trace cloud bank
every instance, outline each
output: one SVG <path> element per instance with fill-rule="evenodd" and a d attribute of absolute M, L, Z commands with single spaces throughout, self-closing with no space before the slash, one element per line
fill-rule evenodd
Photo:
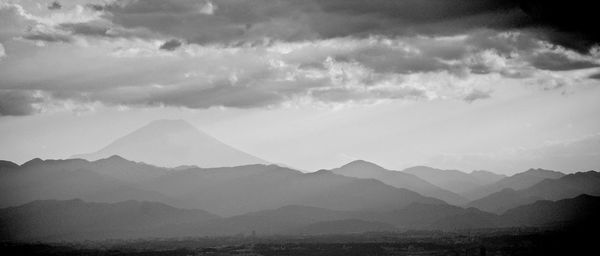
<path fill-rule="evenodd" d="M 205 1 L 126 0 L 105 2 L 87 1 L 52 3 L 38 10 L 31 1 L 0 4 L 0 43 L 4 48 L 0 63 L 0 115 L 25 115 L 45 111 L 50 106 L 64 106 L 63 102 L 93 103 L 134 106 L 171 106 L 191 108 L 227 107 L 242 108 L 274 107 L 292 104 L 369 104 L 383 101 L 447 99 L 460 100 L 471 103 L 493 97 L 494 86 L 506 79 L 520 79 L 524 84 L 545 89 L 564 89 L 596 80 L 593 75 L 599 64 L 597 48 L 571 47 L 562 43 L 544 27 L 555 24 L 532 12 L 539 7 L 522 8 L 524 3 L 510 0 L 414 0 L 396 1 L 334 0 L 330 1 L 260 0 L 247 1 L 219 0 Z"/>

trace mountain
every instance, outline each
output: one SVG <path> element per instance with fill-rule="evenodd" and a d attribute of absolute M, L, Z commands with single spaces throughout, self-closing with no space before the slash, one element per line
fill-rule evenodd
<path fill-rule="evenodd" d="M 447 205 L 412 204 L 399 210 L 377 212 L 371 211 L 341 211 L 315 207 L 292 205 L 270 210 L 259 211 L 226 218 L 222 218 L 200 210 L 190 210 L 174 208 L 160 203 L 129 201 L 114 203 L 89 203 L 78 199 L 61 201 L 55 200 L 36 201 L 16 207 L 0 209 L 0 239 L 13 240 L 41 240 L 46 241 L 121 238 L 125 239 L 163 237 L 224 236 L 241 234 L 274 235 L 312 235 L 356 233 L 382 231 L 395 231 L 411 229 L 432 230 L 474 229 L 496 227 L 493 223 L 498 217 L 492 214 L 482 212 L 475 209 L 468 209 Z"/>
<path fill-rule="evenodd" d="M 495 227 L 495 214 L 484 212 L 474 208 L 465 208 L 449 205 L 437 205 L 414 203 L 400 210 L 393 211 L 391 219 L 383 219 L 403 229 L 424 230 L 437 230 L 460 229 L 473 229 Z M 464 221 L 470 217 L 473 221 Z"/>
<path fill-rule="evenodd" d="M 272 209 L 288 205 L 303 205 L 338 210 L 376 210 L 380 211 L 401 208 L 411 203 L 416 202 L 435 204 L 446 204 L 442 200 L 423 196 L 410 190 L 393 187 L 373 179 L 361 179 L 339 175 L 325 170 L 312 173 L 303 173 L 295 170 L 273 165 L 250 165 L 234 167 L 202 169 L 198 168 L 175 172 L 168 175 L 162 176 L 147 184 L 147 188 L 178 199 L 187 207 L 198 207 L 223 216 L 230 216 L 267 209 Z"/>
<path fill-rule="evenodd" d="M 123 181 L 133 183 L 138 183 L 154 179 L 163 175 L 168 174 L 171 170 L 167 168 L 159 167 L 139 162 L 134 162 L 117 155 L 114 155 L 108 158 L 100 159 L 90 163 L 86 168 L 97 173 Z"/>
<path fill-rule="evenodd" d="M 53 199 L 62 200 L 66 199 L 79 198 L 90 201 L 103 202 L 113 202 L 129 200 L 159 201 L 169 203 L 176 201 L 151 189 L 144 189 L 129 181 L 147 179 L 165 173 L 166 169 L 146 165 L 128 161 L 119 157 L 110 157 L 112 158 L 91 162 L 81 159 L 59 160 L 49 160 L 33 159 L 20 166 L 16 165 L 0 172 L 0 207 L 13 206 L 36 200 Z"/>
<path fill-rule="evenodd" d="M 425 166 L 416 166 L 403 170 L 403 172 L 414 175 L 439 187 L 453 192 L 459 194 L 463 194 L 479 187 L 485 185 L 495 182 L 505 177 L 505 176 L 500 175 L 485 171 L 475 171 L 470 173 L 466 173 L 456 170 L 445 170 L 437 169 Z"/>
<path fill-rule="evenodd" d="M 297 205 L 286 206 L 271 210 L 264 210 L 226 218 L 221 218 L 202 210 L 180 209 L 163 204 L 151 202 L 129 201 L 114 203 L 89 203 L 78 199 L 61 201 L 57 200 L 36 201 L 15 207 L 0 209 L 0 241 L 71 241 L 117 239 L 168 238 L 202 236 L 222 236 L 242 234 L 271 235 L 313 235 L 359 233 L 376 231 L 429 230 L 461 230 L 510 227 L 534 227 L 557 228 L 577 226 L 588 227 L 599 227 L 597 217 L 600 212 L 600 197 L 582 195 L 577 197 L 558 201 L 541 201 L 511 209 L 500 215 L 483 212 L 473 208 L 467 209 L 449 205 L 436 205 L 415 203 L 398 210 L 376 212 L 372 211 L 341 211 Z"/>
<path fill-rule="evenodd" d="M 446 204 L 440 200 L 423 196 L 413 191 L 393 187 L 376 180 L 352 178 L 325 171 L 313 173 L 303 173 L 295 170 L 274 165 L 254 165 L 214 168 L 163 168 L 127 160 L 117 155 L 92 162 L 83 159 L 51 160 L 34 159 L 22 165 L 0 172 L 0 207 L 14 206 L 36 200 L 56 199 L 61 200 L 77 198 L 93 202 L 114 202 L 130 200 L 155 201 L 183 208 L 198 208 L 225 216 L 230 216 L 267 209 L 272 209 L 293 204 L 327 208 L 339 210 L 360 210 L 365 209 L 381 211 L 400 208 L 414 202 L 437 204 Z"/>
<path fill-rule="evenodd" d="M 499 192 L 494 193 L 483 198 L 471 202 L 466 206 L 477 208 L 484 211 L 496 213 L 500 214 L 507 210 L 518 206 L 523 205 L 529 204 L 544 199 L 540 197 L 529 196 L 519 192 L 513 189 L 507 188 Z"/>
<path fill-rule="evenodd" d="M 90 203 L 77 199 L 64 201 L 51 200 L 41 201 L 36 201 L 16 207 L 0 209 L 0 239 L 6 239 L 24 241 L 45 240 L 43 241 L 117 239 L 161 237 L 168 233 L 165 229 L 192 222 L 199 223 L 217 219 L 220 217 L 201 210 L 178 209 L 164 204 L 150 202 L 130 201 L 115 203 Z"/>
<path fill-rule="evenodd" d="M 442 189 L 414 175 L 397 171 L 388 170 L 380 166 L 373 163 L 361 160 L 356 160 L 336 169 L 332 169 L 331 172 L 341 175 L 359 178 L 374 179 L 378 180 L 388 185 L 399 188 L 403 188 L 411 190 L 426 196 L 437 198 L 454 205 L 460 205 L 464 204 L 468 201 L 459 195 L 447 190 Z"/>
<path fill-rule="evenodd" d="M 469 203 L 469 206 L 475 207 L 482 210 L 500 213 L 508 209 L 527 204 L 540 200 L 558 200 L 575 197 L 584 194 L 596 196 L 600 196 L 600 173 L 593 171 L 581 172 L 567 175 L 557 179 L 546 179 L 530 187 L 521 190 L 505 189 Z"/>
<path fill-rule="evenodd" d="M 266 210 L 225 218 L 220 218 L 204 211 L 179 209 L 158 203 L 131 201 L 112 203 L 90 203 L 76 199 L 63 201 L 55 200 L 36 201 L 15 207 L 0 209 L 0 239 L 28 241 L 36 240 L 49 241 L 97 240 L 111 238 L 121 238 L 125 239 L 163 237 L 214 236 L 224 236 L 242 234 L 273 235 L 297 234 L 308 235 L 355 233 L 375 231 L 394 231 L 399 229 L 393 223 L 395 211 L 382 212 L 340 211 L 297 205 L 286 206 L 272 210 Z"/>
<path fill-rule="evenodd" d="M 600 221 L 597 217 L 600 212 L 600 197 L 592 196 L 583 194 L 573 198 L 564 199 L 556 201 L 542 200 L 510 209 L 501 215 L 483 212 L 473 208 L 464 209 L 448 216 L 439 218 L 430 225 L 431 229 L 449 230 L 512 227 L 534 227 L 557 228 L 571 228 L 579 226 L 590 228 L 600 226 Z M 432 206 L 436 208 L 443 208 L 438 206 Z"/>
<path fill-rule="evenodd" d="M 197 234 L 200 230 L 202 235 L 221 236 L 235 234 L 250 234 L 254 232 L 259 235 L 288 234 L 307 226 L 319 222 L 324 222 L 348 219 L 352 219 L 360 215 L 356 212 L 331 210 L 323 208 L 295 205 L 286 206 L 271 210 L 265 210 L 243 214 L 210 222 L 209 224 L 202 223 L 194 225 L 189 225 L 185 228 L 189 234 Z"/>
<path fill-rule="evenodd" d="M 546 179 L 557 179 L 565 175 L 564 173 L 549 170 L 539 169 L 531 169 L 502 179 L 489 185 L 485 185 L 462 194 L 466 197 L 472 200 L 479 199 L 502 190 L 508 188 L 516 190 L 524 189 L 534 185 Z"/>
<path fill-rule="evenodd" d="M 461 229 L 473 229 L 497 227 L 499 223 L 498 216 L 472 208 L 467 209 L 451 205 L 412 203 L 402 208 L 388 211 L 338 211 L 315 207 L 299 206 L 288 206 L 273 210 L 255 212 L 223 219 L 211 224 L 218 224 L 220 225 L 203 226 L 201 230 L 225 230 L 230 233 L 248 233 L 254 230 L 260 234 L 302 233 L 301 230 L 307 233 L 332 233 L 334 229 L 341 233 L 349 232 L 354 228 L 350 227 L 346 230 L 338 224 L 344 223 L 364 231 L 379 231 L 404 230 L 438 230 Z M 317 232 L 319 224 L 325 225 L 321 231 Z M 367 224 L 373 225 L 367 228 Z"/>
<path fill-rule="evenodd" d="M 374 223 L 373 229 L 379 228 L 378 223 L 384 223 L 389 227 L 400 230 L 418 229 L 416 230 L 450 229 L 449 227 L 461 229 L 495 227 L 497 215 L 484 212 L 473 208 L 467 209 L 450 205 L 412 203 L 402 208 L 385 211 L 343 211 L 297 205 L 287 206 L 272 210 L 259 211 L 231 217 L 218 220 L 207 225 L 194 227 L 195 230 L 203 230 L 213 235 L 235 234 L 242 233 L 250 234 L 253 230 L 258 234 L 272 234 L 295 233 L 310 225 L 316 228 L 316 223 L 336 225 L 345 221 L 362 221 L 362 224 L 369 223 Z M 462 216 L 469 216 L 476 220 L 487 220 L 486 222 L 482 221 L 468 222 L 454 222 Z M 444 228 L 439 222 L 444 219 L 449 220 Z M 343 230 L 340 226 L 339 231 Z"/>
<path fill-rule="evenodd" d="M 97 160 L 114 155 L 118 155 L 133 161 L 137 161 L 159 166 L 175 167 L 183 165 L 195 165 L 205 167 L 233 166 L 262 163 L 267 163 L 265 161 L 227 145 L 211 136 L 200 131 L 190 124 L 182 120 L 157 120 L 113 142 L 96 152 L 90 154 L 76 155 L 71 158 L 81 158 L 91 160 Z"/>
<path fill-rule="evenodd" d="M 550 200 L 556 200 L 574 197 L 582 194 L 586 194 L 596 196 L 600 196 L 600 173 L 595 171 L 590 171 L 586 172 L 579 172 L 567 175 L 557 179 L 548 179 L 534 185 L 521 191 L 527 195 L 541 197 Z"/>
<path fill-rule="evenodd" d="M 20 166 L 17 164 L 9 161 L 1 160 L 0 161 L 0 171 L 4 170 L 8 170 L 16 168 L 17 168 Z"/>
<path fill-rule="evenodd" d="M 501 218 L 505 226 L 543 226 L 590 225 L 598 225 L 600 222 L 598 219 L 600 212 L 600 197 L 585 195 L 581 195 L 574 198 L 565 199 L 556 201 L 539 201 L 535 203 L 511 209 L 502 215 Z"/>
<path fill-rule="evenodd" d="M 481 170 L 477 170 L 470 172 L 468 175 L 474 179 L 480 184 L 484 185 L 486 184 L 490 184 L 498 181 L 504 178 L 506 178 L 506 175 L 497 174 L 489 171 Z"/>

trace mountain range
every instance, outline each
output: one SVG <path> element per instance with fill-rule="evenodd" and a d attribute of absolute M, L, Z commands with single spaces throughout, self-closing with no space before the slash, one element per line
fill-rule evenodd
<path fill-rule="evenodd" d="M 416 166 L 403 170 L 404 173 L 412 174 L 437 186 L 461 195 L 465 194 L 480 187 L 488 185 L 507 177 L 505 176 L 486 171 L 474 171 L 470 173 L 467 173 L 456 170 L 444 170 L 423 166 Z"/>
<path fill-rule="evenodd" d="M 592 171 L 580 172 L 563 176 L 557 179 L 546 179 L 531 186 L 523 189 L 516 190 L 508 188 L 471 202 L 469 206 L 475 207 L 485 211 L 501 213 L 511 208 L 531 203 L 540 200 L 558 200 L 573 197 L 584 194 L 600 196 L 600 173 Z"/>
<path fill-rule="evenodd" d="M 469 202 L 458 194 L 442 189 L 414 175 L 399 171 L 390 171 L 367 161 L 354 161 L 339 168 L 306 173 L 275 165 L 264 165 L 258 164 L 232 167 L 204 168 L 192 166 L 173 168 L 165 168 L 127 160 L 119 156 L 114 156 L 90 162 L 82 159 L 52 160 L 33 159 L 20 166 L 10 162 L 4 161 L 0 170 L 0 207 L 14 206 L 36 200 L 56 199 L 61 200 L 76 198 L 94 202 L 114 202 L 130 200 L 153 201 L 185 208 L 200 208 L 222 216 L 230 216 L 288 205 L 301 205 L 327 208 L 337 210 L 362 210 L 369 209 L 392 210 L 401 208 L 412 203 L 464 205 L 495 213 L 501 213 L 511 208 L 541 200 L 558 200 L 583 194 L 600 195 L 600 179 L 597 172 L 584 172 L 566 175 L 557 172 L 542 170 L 531 170 L 505 178 L 481 187 L 491 189 L 503 189 L 479 199 Z"/>
<path fill-rule="evenodd" d="M 154 122 L 117 140 L 98 152 L 72 159 L 56 160 L 33 159 L 20 165 L 9 161 L 0 161 L 0 240 L 34 240 L 47 241 L 97 239 L 199 236 L 222 236 L 257 233 L 261 235 L 313 235 L 412 230 L 444 230 L 555 226 L 590 222 L 598 211 L 600 191 L 600 173 L 593 171 L 568 174 L 544 169 L 532 169 L 510 176 L 499 175 L 488 171 L 465 172 L 418 166 L 398 171 L 384 168 L 374 163 L 357 160 L 333 169 L 308 173 L 272 164 L 224 144 L 182 120 L 162 120 Z"/>
<path fill-rule="evenodd" d="M 600 211 L 600 197 L 581 195 L 574 198 L 557 201 L 541 201 L 512 209 L 501 215 L 488 213 L 471 208 L 467 209 L 453 206 L 420 204 L 408 206 L 400 210 L 383 212 L 353 211 L 338 211 L 321 208 L 301 206 L 287 206 L 272 210 L 266 210 L 226 218 L 222 218 L 201 210 L 178 209 L 159 203 L 132 201 L 113 203 L 90 203 L 78 199 L 62 201 L 54 200 L 36 201 L 15 207 L 0 209 L 0 239 L 20 241 L 72 241 L 114 239 L 155 238 L 194 236 L 220 236 L 242 234 L 274 235 L 311 235 L 398 231 L 410 229 L 433 230 L 445 230 L 520 227 L 540 227 L 549 228 L 575 224 L 580 225 L 597 224 L 596 216 Z"/>
<path fill-rule="evenodd" d="M 142 237 L 157 237 L 171 233 L 169 229 L 190 223 L 203 223 L 220 217 L 201 210 L 179 209 L 164 204 L 152 202 L 128 201 L 113 203 L 97 203 L 85 202 L 79 199 L 72 200 L 49 200 L 35 201 L 19 206 L 0 210 L 0 217 L 1 237 L 5 239 L 9 238 L 13 240 L 51 240 L 108 239 L 118 238 L 122 239 Z"/>
<path fill-rule="evenodd" d="M 550 170 L 540 169 L 529 169 L 529 170 L 512 175 L 513 176 L 506 177 L 488 185 L 479 187 L 466 192 L 463 195 L 471 200 L 479 199 L 494 193 L 499 192 L 507 188 L 517 190 L 524 189 L 547 179 L 556 179 L 566 175 L 562 173 Z"/>
<path fill-rule="evenodd" d="M 19 166 L 13 164 L 11 168 L 3 168 L 0 174 L 0 207 L 13 206 L 36 200 L 54 199 L 61 200 L 76 198 L 80 198 L 87 201 L 102 202 L 113 202 L 124 201 L 132 199 L 148 201 L 155 201 L 171 203 L 173 200 L 158 192 L 144 189 L 130 182 L 131 179 L 144 179 L 157 174 L 165 169 L 125 160 L 119 157 L 112 157 L 107 159 L 91 162 L 82 159 L 66 160 L 48 160 L 34 159 Z M 108 175 L 119 169 L 133 172 L 135 176 L 128 175 L 126 171 L 116 177 Z"/>
<path fill-rule="evenodd" d="M 399 188 L 403 188 L 411 190 L 427 196 L 434 197 L 443 200 L 448 203 L 456 205 L 461 205 L 467 203 L 467 199 L 453 192 L 441 188 L 415 175 L 403 172 L 388 170 L 376 164 L 362 160 L 357 160 L 330 171 L 334 173 L 346 176 L 359 178 L 376 179 L 388 185 Z"/>
<path fill-rule="evenodd" d="M 91 162 L 80 159 L 56 160 L 46 160 L 34 159 L 20 166 L 3 169 L 0 182 L 0 201 L 2 206 L 14 206 L 35 200 L 80 198 L 87 201 L 102 202 L 114 202 L 130 200 L 155 201 L 186 208 L 200 208 L 221 215 L 226 216 L 296 204 L 341 210 L 382 209 L 397 209 L 414 202 L 445 204 L 442 200 L 424 196 L 410 190 L 390 186 L 373 179 L 361 179 L 343 176 L 329 171 L 306 173 L 274 165 L 250 165 L 233 167 L 207 168 L 192 167 L 183 169 L 177 168 L 168 169 L 130 161 L 118 156 Z"/>
<path fill-rule="evenodd" d="M 535 226 L 551 224 L 551 213 L 536 208 L 550 209 L 561 216 L 560 223 L 579 217 L 573 212 L 579 209 L 593 209 L 598 197 L 578 195 L 585 194 L 600 196 L 600 174 L 592 171 L 569 174 L 556 179 L 545 179 L 525 189 L 516 190 L 508 188 L 468 204 L 466 208 L 449 204 L 439 199 L 428 197 L 404 188 L 441 190 L 434 185 L 411 174 L 388 170 L 367 161 L 355 161 L 336 169 L 305 173 L 274 165 L 254 165 L 214 168 L 187 167 L 165 168 L 127 160 L 117 155 L 91 162 L 83 159 L 49 160 L 34 159 L 20 166 L 4 160 L 0 166 L 0 201 L 5 208 L 0 211 L 0 226 L 4 231 L 2 235 L 11 239 L 69 240 L 119 238 L 197 236 L 217 236 L 256 232 L 260 234 L 301 234 L 308 235 L 417 229 L 444 230 L 494 228 L 518 226 Z M 563 207 L 551 206 L 555 202 L 539 200 L 584 201 Z M 490 184 L 512 184 L 507 181 L 524 175 L 515 175 Z M 539 212 L 546 219 L 537 218 L 534 212 Z M 548 173 L 535 169 L 533 173 Z M 402 184 L 403 178 L 410 181 Z"/>

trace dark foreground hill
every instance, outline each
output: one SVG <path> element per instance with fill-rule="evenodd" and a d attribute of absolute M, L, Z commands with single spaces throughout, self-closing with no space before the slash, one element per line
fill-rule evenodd
<path fill-rule="evenodd" d="M 53 200 L 37 201 L 16 207 L 7 208 L 0 210 L 0 236 L 2 240 L 21 240 L 26 241 L 45 240 L 49 241 L 70 240 L 77 240 L 126 239 L 142 237 L 159 237 L 169 233 L 169 229 L 188 223 L 202 223 L 217 219 L 220 217 L 201 210 L 180 209 L 159 203 L 134 201 L 128 201 L 116 203 L 89 203 L 78 199 L 62 201 Z"/>
<path fill-rule="evenodd" d="M 592 225 L 596 226 L 600 221 L 598 218 L 600 211 L 600 197 L 596 197 L 588 195 L 581 195 L 574 198 L 555 201 L 538 201 L 532 204 L 518 207 L 509 210 L 501 216 L 504 225 L 509 226 L 528 226 L 532 227 L 539 226 L 579 226 Z"/>
<path fill-rule="evenodd" d="M 582 195 L 575 198 L 556 201 L 541 201 L 512 209 L 501 216 L 480 211 L 472 208 L 468 209 L 446 205 L 411 204 L 403 209 L 384 212 L 358 211 L 339 211 L 307 206 L 287 206 L 272 210 L 260 211 L 227 218 L 221 218 L 201 210 L 192 210 L 180 209 L 157 203 L 130 201 L 110 204 L 104 203 L 87 203 L 80 200 L 54 201 L 38 201 L 15 207 L 0 209 L 0 221 L 1 239 L 12 241 L 52 241 L 95 240 L 113 238 L 194 237 L 205 236 L 228 236 L 240 234 L 273 235 L 313 235 L 412 230 L 443 230 L 447 231 L 489 229 L 517 227 L 541 227 L 548 228 L 578 226 L 584 226 L 588 223 L 598 223 L 596 217 L 600 212 L 600 197 Z"/>
<path fill-rule="evenodd" d="M 469 203 L 469 206 L 477 208 L 486 211 L 498 213 L 502 213 L 511 208 L 532 203 L 539 200 L 558 200 L 575 197 L 582 194 L 600 196 L 600 173 L 592 171 L 580 172 L 563 176 L 557 179 L 546 179 L 528 188 L 518 190 L 506 189 Z"/>

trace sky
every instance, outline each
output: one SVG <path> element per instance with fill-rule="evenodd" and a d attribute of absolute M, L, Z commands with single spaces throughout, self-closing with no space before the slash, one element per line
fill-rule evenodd
<path fill-rule="evenodd" d="M 536 0 L 302 0 L 84 0 L 62 1 L 0 0 L 0 158 L 20 163 L 36 157 L 56 159 L 98 150 L 118 138 L 156 119 L 183 119 L 224 142 L 263 159 L 308 171 L 336 167 L 356 159 L 372 161 L 391 169 L 401 169 L 416 165 L 427 165 L 443 169 L 484 170 L 510 174 L 533 168 L 544 168 L 570 172 L 598 169 L 600 165 L 600 52 L 598 33 L 592 28 L 593 12 L 577 0 L 570 6 L 555 5 L 559 1 L 549 1 L 543 6 Z M 557 19 L 557 13 L 577 12 L 579 16 L 569 19 Z"/>

